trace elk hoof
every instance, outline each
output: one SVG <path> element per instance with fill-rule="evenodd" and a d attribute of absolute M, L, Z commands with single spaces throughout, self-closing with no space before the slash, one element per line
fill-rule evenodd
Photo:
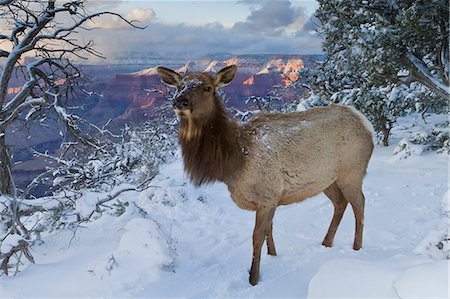
<path fill-rule="evenodd" d="M 249 283 L 253 286 L 255 286 L 258 282 L 258 275 L 254 275 L 250 274 L 249 279 Z"/>
<path fill-rule="evenodd" d="M 249 283 L 253 286 L 254 286 L 258 283 L 259 277 L 259 264 L 253 262 L 251 268 L 250 267 Z"/>
<path fill-rule="evenodd" d="M 332 242 L 330 241 L 324 240 L 322 244 L 324 246 L 330 248 L 328 247 L 332 247 Z"/>

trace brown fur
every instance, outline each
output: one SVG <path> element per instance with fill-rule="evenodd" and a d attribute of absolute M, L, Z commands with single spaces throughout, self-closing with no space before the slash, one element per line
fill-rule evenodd
<path fill-rule="evenodd" d="M 331 247 L 338 226 L 348 203 L 351 204 L 355 217 L 356 228 L 353 249 L 358 250 L 362 245 L 362 234 L 364 219 L 364 196 L 362 192 L 362 183 L 373 148 L 371 132 L 366 119 L 358 113 L 347 107 L 337 105 L 311 109 L 304 112 L 260 114 L 244 125 L 238 125 L 227 117 L 225 110 L 215 93 L 217 88 L 230 82 L 237 68 L 232 66 L 222 70 L 213 77 L 195 72 L 183 78 L 175 72 L 162 68 L 157 70 L 163 81 L 177 87 L 181 92 L 174 101 L 175 112 L 181 117 L 179 141 L 181 145 L 185 168 L 194 183 L 198 185 L 209 182 L 222 181 L 227 185 L 233 200 L 240 208 L 256 211 L 256 220 L 253 235 L 253 256 L 249 282 L 253 285 L 258 282 L 261 248 L 266 238 L 269 254 L 276 255 L 272 232 L 272 220 L 277 206 L 298 202 L 322 192 L 328 196 L 334 205 L 334 214 L 327 233 L 323 241 L 324 246 Z M 207 92 L 209 86 L 213 86 L 212 92 Z M 186 83 L 193 88 L 186 88 Z M 183 101 L 187 106 L 180 106 Z"/>
<path fill-rule="evenodd" d="M 181 118 L 179 141 L 181 146 L 185 170 L 189 175 L 192 181 L 197 185 L 210 182 L 219 181 L 224 181 L 234 173 L 238 172 L 243 163 L 243 154 L 239 153 L 242 151 L 238 138 L 236 138 L 237 127 L 235 123 L 229 120 L 221 103 L 216 99 L 214 115 L 207 121 L 202 121 L 190 118 Z"/>

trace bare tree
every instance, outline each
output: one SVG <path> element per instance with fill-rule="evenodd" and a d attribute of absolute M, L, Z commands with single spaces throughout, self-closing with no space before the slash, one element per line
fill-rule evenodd
<path fill-rule="evenodd" d="M 0 253 L 0 268 L 7 275 L 13 258 L 17 261 L 14 273 L 18 272 L 22 256 L 33 262 L 29 249 L 30 243 L 30 229 L 22 222 L 22 218 L 37 212 L 48 212 L 61 210 L 61 204 L 50 208 L 34 204 L 27 205 L 23 198 L 19 198 L 13 185 L 11 166 L 11 153 L 8 148 L 7 141 L 10 126 L 22 119 L 29 123 L 34 120 L 41 122 L 47 120 L 49 114 L 56 115 L 71 137 L 81 143 L 102 150 L 101 145 L 82 130 L 82 119 L 68 110 L 67 102 L 75 98 L 79 92 L 84 92 L 84 77 L 77 63 L 92 56 L 103 58 L 101 54 L 94 49 L 92 39 L 86 42 L 77 37 L 78 31 L 92 29 L 89 23 L 98 17 L 105 15 L 116 16 L 134 28 L 141 28 L 116 13 L 107 11 L 89 13 L 85 6 L 86 0 L 0 0 L 0 204 L 0 220 L 6 221 L 7 225 L 1 229 L 3 233 L 0 237 L 0 243 L 3 247 Z"/>
<path fill-rule="evenodd" d="M 11 174 L 11 154 L 6 143 L 7 128 L 25 114 L 27 120 L 36 115 L 42 115 L 50 112 L 55 113 L 66 126 L 69 132 L 84 143 L 95 146 L 95 142 L 82 134 L 77 124 L 78 117 L 66 111 L 64 102 L 80 86 L 83 76 L 75 61 L 85 59 L 92 55 L 98 57 L 103 56 L 94 49 L 92 40 L 85 42 L 79 40 L 76 36 L 79 30 L 88 29 L 89 23 L 94 19 L 103 15 L 114 15 L 133 27 L 140 28 L 116 13 L 107 11 L 89 13 L 85 6 L 86 0 L 59 1 L 53 0 L 0 0 L 0 61 L 4 61 L 0 67 L 0 194 L 12 194 L 13 190 Z M 15 90 L 11 90 L 11 81 L 16 76 L 21 76 L 24 82 L 21 88 Z M 28 63 L 23 63 L 23 57 L 35 57 Z"/>

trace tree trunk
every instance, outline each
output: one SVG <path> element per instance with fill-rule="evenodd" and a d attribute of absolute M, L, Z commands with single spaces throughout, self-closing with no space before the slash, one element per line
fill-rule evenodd
<path fill-rule="evenodd" d="M 414 81 L 416 81 L 427 87 L 432 91 L 438 96 L 444 99 L 448 99 L 450 95 L 450 88 L 447 84 L 445 78 L 437 78 L 433 77 L 429 68 L 425 64 L 422 59 L 417 58 L 416 56 L 411 53 L 407 53 L 408 62 L 410 71 L 412 75 Z M 437 54 L 440 55 L 440 53 Z"/>
<path fill-rule="evenodd" d="M 388 141 L 389 135 L 389 130 L 385 128 L 382 131 L 383 135 L 383 139 L 382 141 L 384 146 L 388 146 L 389 145 Z"/>
<path fill-rule="evenodd" d="M 392 121 L 387 121 L 386 125 L 384 126 L 382 130 L 383 136 L 383 145 L 385 146 L 389 146 L 389 141 L 388 141 L 391 129 L 392 129 L 393 123 Z"/>
<path fill-rule="evenodd" d="M 7 147 L 5 139 L 5 135 L 4 132 L 0 132 L 0 195 L 3 194 L 12 194 L 12 185 L 10 171 L 11 161 L 8 148 Z"/>

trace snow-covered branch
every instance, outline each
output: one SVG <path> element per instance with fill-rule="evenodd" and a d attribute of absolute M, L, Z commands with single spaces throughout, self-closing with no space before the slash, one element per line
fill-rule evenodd
<path fill-rule="evenodd" d="M 19 42 L 17 35 L 24 32 L 26 28 L 31 26 L 22 25 L 16 21 L 16 28 L 12 30 L 11 37 L 10 39 L 13 41 L 13 48 L 7 57 L 4 63 L 3 67 L 3 71 L 0 76 L 0 109 L 6 100 L 7 91 L 10 79 L 13 73 L 14 68 L 22 55 L 27 52 L 34 48 L 37 41 L 35 38 L 46 26 L 50 22 L 53 20 L 54 16 L 44 12 L 37 20 L 35 24 L 31 28 L 24 36 L 24 38 Z M 54 8 L 54 1 L 49 1 L 48 8 Z"/>
<path fill-rule="evenodd" d="M 59 101 L 60 93 L 54 93 L 48 92 L 47 94 L 53 97 L 54 100 L 51 106 L 57 114 L 59 119 L 65 124 L 65 126 L 69 132 L 75 139 L 88 146 L 100 151 L 103 150 L 103 146 L 102 146 L 93 138 L 83 134 L 77 123 L 81 120 L 78 116 L 68 113 L 65 108 L 59 105 Z"/>
<path fill-rule="evenodd" d="M 413 68 L 414 73 L 421 79 L 421 83 L 425 84 L 428 87 L 433 91 L 440 96 L 444 98 L 450 98 L 450 87 L 446 84 L 440 79 L 433 76 L 427 66 L 419 59 L 415 55 L 411 53 L 407 53 L 408 60 Z"/>
<path fill-rule="evenodd" d="M 14 69 L 22 55 L 31 51 L 36 51 L 42 53 L 47 57 L 55 57 L 59 59 L 70 59 L 72 55 L 80 59 L 87 59 L 88 54 L 98 57 L 103 58 L 100 52 L 96 51 L 93 47 L 93 41 L 83 42 L 68 37 L 78 28 L 82 28 L 85 23 L 99 17 L 107 15 L 113 15 L 132 27 L 141 29 L 145 28 L 136 25 L 134 21 L 130 21 L 118 14 L 110 11 L 106 11 L 89 14 L 84 7 L 85 1 L 78 0 L 74 1 L 66 1 L 62 3 L 52 0 L 47 2 L 21 1 L 4 1 L 3 5 L 7 5 L 10 13 L 10 17 L 14 19 L 14 26 L 9 35 L 1 33 L 0 38 L 10 42 L 13 50 L 9 52 L 2 50 L 0 53 L 0 57 L 6 57 L 3 67 L 3 71 L 0 75 L 0 107 L 2 107 L 5 101 L 9 82 Z M 71 24 L 65 26 L 56 21 L 57 16 L 64 17 L 67 15 L 71 16 L 66 18 Z M 41 9 L 32 9 L 29 7 L 34 7 L 41 4 Z M 25 16 L 19 17 L 19 11 Z M 32 2 L 33 6 L 27 5 Z M 6 19 L 6 15 L 1 18 Z"/>
<path fill-rule="evenodd" d="M 22 103 L 11 112 L 7 114 L 6 118 L 2 120 L 0 120 L 0 129 L 6 127 L 18 117 L 21 113 L 22 112 L 33 107 L 40 106 L 48 106 L 49 104 L 42 98 L 29 98 L 24 102 Z"/>
<path fill-rule="evenodd" d="M 51 73 L 47 73 L 38 69 L 38 67 L 45 64 L 49 66 L 55 66 L 60 72 L 69 74 L 68 70 L 65 69 L 68 67 L 63 65 L 58 62 L 48 58 L 43 58 L 27 65 L 27 71 L 29 79 L 15 96 L 4 105 L 3 109 L 0 109 L 0 131 L 6 127 L 18 117 L 20 113 L 36 105 L 45 106 L 50 105 L 45 100 L 45 92 L 40 96 L 32 96 L 34 87 L 38 86 L 39 80 L 41 80 L 50 88 L 54 87 L 54 80 L 57 79 L 55 72 Z"/>

